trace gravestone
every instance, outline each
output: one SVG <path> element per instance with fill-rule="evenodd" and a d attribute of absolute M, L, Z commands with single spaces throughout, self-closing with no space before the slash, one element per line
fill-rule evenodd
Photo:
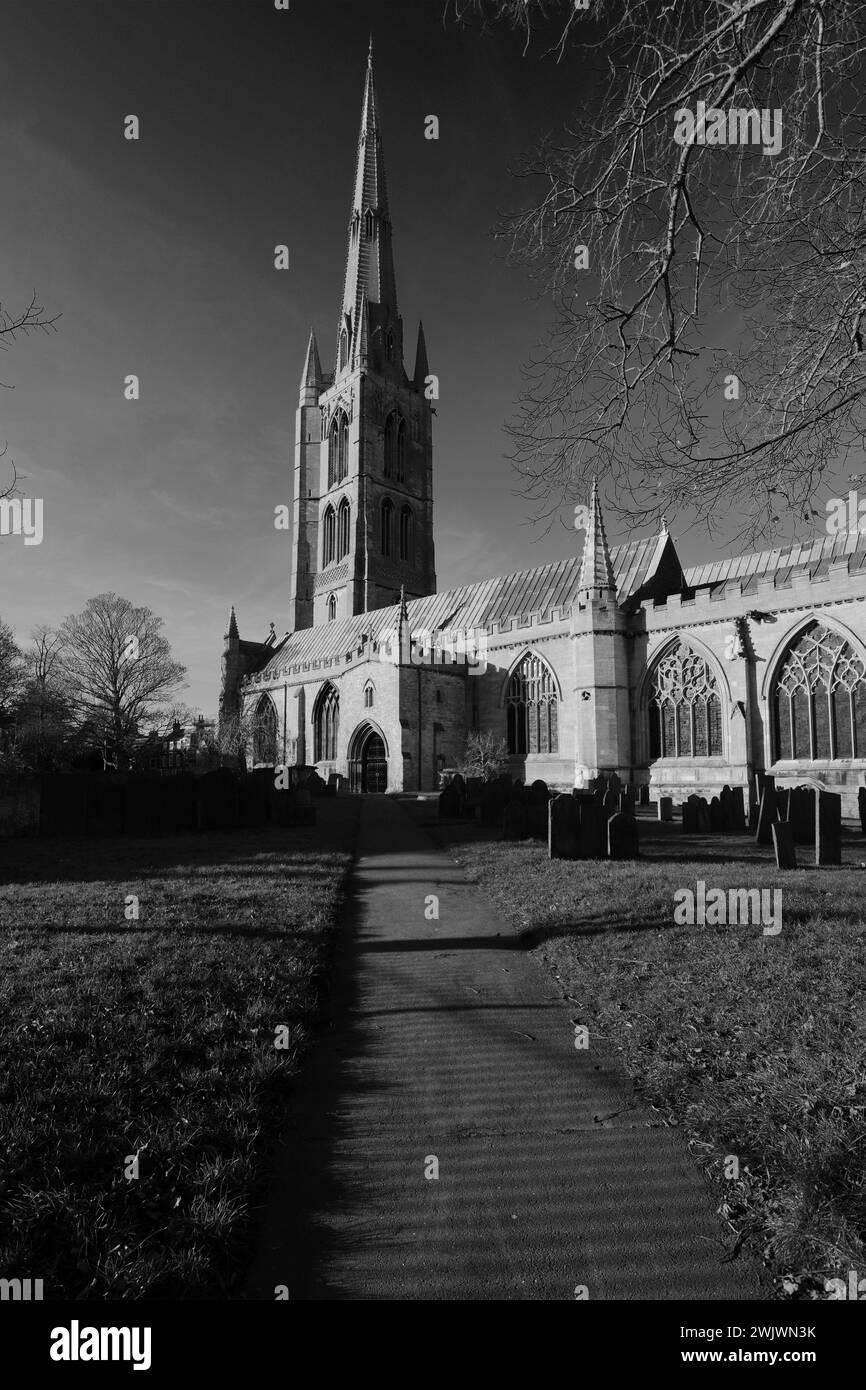
<path fill-rule="evenodd" d="M 607 817 L 603 806 L 593 802 L 580 802 L 580 857 L 593 859 L 607 857 Z"/>
<path fill-rule="evenodd" d="M 619 795 L 611 790 L 608 790 L 603 799 L 602 805 L 606 821 L 619 811 Z"/>
<path fill-rule="evenodd" d="M 479 778 L 468 778 L 466 784 L 466 797 L 468 804 L 474 807 L 480 805 L 483 790 L 485 783 L 483 779 Z"/>
<path fill-rule="evenodd" d="M 696 798 L 690 797 L 682 805 L 682 824 L 683 832 L 689 834 L 693 834 L 697 833 L 697 811 Z"/>
<path fill-rule="evenodd" d="M 621 780 L 616 772 L 612 772 L 607 779 L 607 790 L 618 796 L 622 786 Z"/>
<path fill-rule="evenodd" d="M 796 857 L 792 829 L 789 822 L 777 821 L 771 825 L 772 837 L 777 867 L 781 869 L 796 869 Z"/>
<path fill-rule="evenodd" d="M 438 814 L 440 819 L 457 819 L 460 814 L 460 796 L 452 781 L 443 790 L 439 795 L 438 802 Z"/>
<path fill-rule="evenodd" d="M 637 821 L 634 816 L 621 812 L 614 815 L 609 819 L 607 828 L 608 844 L 608 857 L 612 860 L 630 860 L 639 857 Z"/>
<path fill-rule="evenodd" d="M 458 771 L 451 779 L 449 786 L 455 790 L 458 796 L 461 810 L 462 811 L 466 801 L 466 784 L 462 775 Z"/>
<path fill-rule="evenodd" d="M 526 810 L 521 800 L 514 798 L 506 803 L 503 813 L 503 837 L 508 840 L 520 840 L 527 837 L 527 819 Z"/>
<path fill-rule="evenodd" d="M 550 800 L 548 814 L 548 851 L 550 859 L 557 858 L 574 859 L 580 857 L 580 826 L 581 804 L 571 795 L 557 795 Z"/>
<path fill-rule="evenodd" d="M 858 809 L 861 827 L 861 832 L 866 836 L 866 787 L 860 787 L 858 790 Z"/>
<path fill-rule="evenodd" d="M 321 795 L 325 792 L 327 785 L 324 780 L 314 769 L 307 779 L 306 788 L 313 796 L 317 796 Z"/>
<path fill-rule="evenodd" d="M 669 822 L 673 820 L 673 802 L 672 797 L 659 797 L 657 805 L 657 817 L 659 822 Z"/>
<path fill-rule="evenodd" d="M 791 788 L 777 788 L 776 796 L 777 798 L 777 813 L 779 821 L 790 822 L 790 816 Z"/>
<path fill-rule="evenodd" d="M 742 786 L 731 788 L 731 800 L 732 830 L 738 833 L 745 833 L 746 827 L 746 819 L 744 790 Z"/>
<path fill-rule="evenodd" d="M 710 809 L 704 797 L 697 798 L 696 819 L 697 833 L 702 834 L 711 834 L 712 826 L 710 815 Z"/>
<path fill-rule="evenodd" d="M 549 797 L 542 803 L 529 800 L 525 805 L 527 816 L 527 833 L 531 838 L 546 841 L 548 837 L 548 813 Z"/>
<path fill-rule="evenodd" d="M 710 828 L 712 832 L 721 832 L 726 829 L 721 801 L 719 797 L 713 797 L 708 807 L 710 823 Z"/>
<path fill-rule="evenodd" d="M 728 832 L 734 830 L 733 821 L 733 795 L 731 787 L 726 784 L 722 789 L 719 797 L 719 801 L 721 812 L 721 827 L 723 831 Z"/>
<path fill-rule="evenodd" d="M 536 779 L 530 786 L 528 794 L 531 803 L 544 805 L 546 808 L 549 798 L 549 790 L 546 782 L 541 779 Z"/>
<path fill-rule="evenodd" d="M 633 786 L 626 784 L 622 788 L 619 794 L 618 801 L 618 811 L 623 814 L 628 815 L 632 815 L 635 807 L 635 790 Z"/>
<path fill-rule="evenodd" d="M 524 803 L 527 798 L 527 791 L 523 783 L 520 779 L 515 779 L 512 786 L 511 799 Z"/>
<path fill-rule="evenodd" d="M 481 792 L 481 822 L 482 826 L 500 828 L 506 799 L 501 782 L 497 781 L 483 784 Z"/>
<path fill-rule="evenodd" d="M 306 787 L 301 787 L 295 794 L 295 823 L 299 825 L 312 825 L 316 823 L 316 808 L 313 803 L 311 791 Z"/>
<path fill-rule="evenodd" d="M 777 819 L 777 805 L 775 783 L 773 777 L 761 774 L 763 781 L 763 789 L 759 812 L 757 829 L 755 839 L 758 844 L 769 845 L 772 841 L 772 825 Z"/>
<path fill-rule="evenodd" d="M 639 804 L 642 806 L 646 806 L 650 804 L 650 788 L 648 783 L 642 783 L 639 788 Z"/>
<path fill-rule="evenodd" d="M 815 863 L 819 866 L 841 864 L 841 798 L 839 794 L 820 790 L 815 797 Z"/>
<path fill-rule="evenodd" d="M 795 844 L 809 845 L 814 844 L 816 825 L 816 798 L 814 789 L 807 787 L 796 787 L 790 790 L 789 809 L 789 820 L 792 826 Z"/>

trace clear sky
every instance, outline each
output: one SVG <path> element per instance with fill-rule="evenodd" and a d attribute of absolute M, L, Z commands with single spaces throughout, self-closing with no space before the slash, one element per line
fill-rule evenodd
<path fill-rule="evenodd" d="M 546 537 L 529 524 L 529 504 L 517 496 L 503 428 L 520 388 L 520 366 L 545 328 L 546 315 L 523 272 L 506 266 L 491 232 L 498 212 L 521 197 L 508 165 L 575 109 L 574 68 L 522 52 L 522 41 L 502 27 L 487 35 L 442 23 L 443 0 L 292 0 L 289 12 L 275 12 L 272 0 L 4 0 L 0 58 L 1 200 L 0 298 L 9 309 L 23 306 L 34 287 L 48 312 L 61 314 L 56 334 L 23 340 L 1 359 L 0 442 L 7 440 L 29 495 L 44 499 L 44 542 L 27 548 L 17 536 L 0 539 L 0 614 L 24 644 L 35 623 L 57 623 L 96 593 L 111 589 L 163 616 L 175 654 L 190 670 L 185 700 L 214 714 L 227 611 L 235 603 L 242 638 L 265 638 L 271 619 L 280 635 L 287 627 L 291 534 L 273 529 L 274 507 L 291 501 L 294 412 L 309 327 L 315 324 L 324 363 L 333 355 L 368 37 L 372 31 L 394 235 L 398 295 L 410 359 L 420 315 L 440 390 L 434 438 L 437 574 L 440 588 L 565 557 L 580 547 L 580 534 L 558 523 Z M 707 541 L 694 540 L 680 548 L 686 564 L 708 556 Z M 123 119 L 132 112 L 141 120 L 141 139 L 123 139 Z M 124 376 L 140 376 L 141 400 L 124 401 Z M 291 270 L 273 269 L 277 243 L 290 246 Z M 440 116 L 440 140 L 423 138 L 428 113 Z"/>

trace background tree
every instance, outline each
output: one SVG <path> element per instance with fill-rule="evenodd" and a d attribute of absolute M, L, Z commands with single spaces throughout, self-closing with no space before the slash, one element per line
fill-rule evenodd
<path fill-rule="evenodd" d="M 576 110 L 568 131 L 548 137 L 515 171 L 526 181 L 527 202 L 499 227 L 515 259 L 529 267 L 538 289 L 554 306 L 550 339 L 525 367 L 525 387 L 517 416 L 510 426 L 515 464 L 538 516 L 553 514 L 565 499 L 585 498 L 596 469 L 610 478 L 612 501 L 639 524 L 680 509 L 711 526 L 719 515 L 736 508 L 749 535 L 772 529 L 785 507 L 811 522 L 813 501 L 825 473 L 862 461 L 866 400 L 866 163 L 864 159 L 866 5 L 857 0 L 627 0 L 577 9 L 572 0 L 447 0 L 446 9 L 460 18 L 512 22 L 525 36 L 525 50 L 575 67 Z M 696 112 L 699 100 L 709 107 L 781 111 L 782 149 L 769 155 L 753 144 L 676 143 L 677 111 Z M 579 269 L 581 245 L 587 249 L 588 269 Z"/>
<path fill-rule="evenodd" d="M 146 607 L 135 607 L 126 599 L 108 592 L 91 599 L 81 614 L 67 617 L 60 630 L 62 642 L 61 668 L 63 681 L 80 723 L 87 723 L 102 752 L 105 767 L 126 770 L 145 722 L 153 719 L 156 709 L 172 696 L 186 674 L 185 668 L 172 659 L 170 647 L 162 632 L 163 620 Z"/>
<path fill-rule="evenodd" d="M 467 737 L 465 749 L 462 759 L 458 764 L 458 770 L 464 778 L 479 778 L 486 781 L 492 781 L 509 767 L 506 740 L 497 737 L 491 730 L 483 732 L 471 732 Z"/>
<path fill-rule="evenodd" d="M 22 655 L 15 641 L 12 629 L 0 619 L 0 755 L 5 763 L 8 763 L 10 748 L 10 736 L 14 723 L 15 713 L 23 682 L 24 666 Z"/>
<path fill-rule="evenodd" d="M 66 766 L 74 751 L 74 724 L 72 704 L 63 686 L 61 676 L 61 656 L 62 642 L 59 633 L 42 624 L 33 631 L 31 648 L 24 653 L 22 681 L 14 719 L 14 754 L 22 770 L 35 771 L 51 771 Z"/>

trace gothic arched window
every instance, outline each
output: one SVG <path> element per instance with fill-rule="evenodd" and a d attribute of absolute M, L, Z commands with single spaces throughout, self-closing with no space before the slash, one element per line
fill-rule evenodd
<path fill-rule="evenodd" d="M 344 497 L 339 506 L 337 533 L 337 558 L 342 559 L 348 554 L 350 546 L 350 504 Z"/>
<path fill-rule="evenodd" d="M 337 615 L 337 599 L 335 594 L 330 594 L 328 601 L 328 622 L 335 620 Z"/>
<path fill-rule="evenodd" d="M 659 660 L 653 673 L 648 700 L 650 740 L 650 756 L 654 758 L 683 758 L 721 756 L 723 752 L 721 710 L 721 704 L 715 676 L 707 662 L 686 644 L 679 642 Z"/>
<path fill-rule="evenodd" d="M 271 699 L 265 695 L 259 701 L 256 707 L 253 720 L 253 763 L 275 764 L 277 760 L 277 714 Z"/>
<path fill-rule="evenodd" d="M 324 515 L 323 538 L 323 566 L 326 566 L 334 560 L 335 556 L 336 528 L 336 519 L 333 506 L 329 504 Z"/>
<path fill-rule="evenodd" d="M 364 708 L 372 708 L 374 704 L 374 687 L 371 681 L 366 683 L 364 690 Z"/>
<path fill-rule="evenodd" d="M 509 754 L 557 753 L 558 749 L 558 700 L 555 682 L 550 669 L 541 657 L 527 652 L 510 676 L 506 691 L 507 742 Z"/>
<path fill-rule="evenodd" d="M 339 724 L 339 696 L 335 687 L 329 683 L 321 691 L 315 704 L 313 717 L 314 735 L 314 758 L 316 762 L 335 759 L 337 755 L 337 743 Z"/>
<path fill-rule="evenodd" d="M 393 476 L 396 451 L 396 415 L 392 412 L 385 421 L 384 438 L 384 473 L 387 478 Z"/>
<path fill-rule="evenodd" d="M 777 674 L 772 694 L 775 758 L 817 760 L 866 757 L 866 666 L 842 635 L 815 621 L 799 634 L 790 646 Z"/>
<path fill-rule="evenodd" d="M 399 549 L 399 559 L 411 564 L 413 560 L 413 516 L 409 505 L 404 505 L 400 514 Z"/>
<path fill-rule="evenodd" d="M 348 476 L 348 437 L 349 431 L 348 420 L 345 412 L 341 411 L 333 418 L 329 433 L 328 464 L 328 488 L 332 487 L 337 483 L 342 481 Z"/>
<path fill-rule="evenodd" d="M 386 557 L 391 557 L 393 550 L 393 518 L 394 508 L 391 499 L 386 497 L 381 506 L 381 554 Z"/>
<path fill-rule="evenodd" d="M 349 343 L 348 332 L 345 325 L 340 332 L 339 347 L 339 370 L 342 371 L 348 364 L 348 353 Z"/>
<path fill-rule="evenodd" d="M 398 481 L 403 482 L 405 479 L 406 429 L 406 422 L 401 418 L 397 428 L 396 451 L 396 474 Z"/>

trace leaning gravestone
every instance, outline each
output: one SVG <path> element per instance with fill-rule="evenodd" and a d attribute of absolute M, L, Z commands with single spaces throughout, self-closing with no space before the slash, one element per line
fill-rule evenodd
<path fill-rule="evenodd" d="M 707 802 L 704 797 L 698 797 L 697 802 L 696 814 L 697 830 L 698 834 L 710 834 L 713 828 L 710 816 L 710 809 Z"/>
<path fill-rule="evenodd" d="M 673 802 L 671 797 L 665 797 L 663 796 L 659 798 L 657 805 L 657 817 L 660 822 L 669 822 L 673 820 Z"/>
<path fill-rule="evenodd" d="M 580 818 L 581 804 L 571 795 L 557 795 L 549 802 L 548 821 L 548 850 L 550 858 L 577 859 L 580 855 Z"/>
<path fill-rule="evenodd" d="M 639 857 L 637 821 L 634 816 L 621 812 L 612 816 L 608 821 L 607 831 L 608 841 L 608 857 L 612 860 L 630 860 Z"/>
<path fill-rule="evenodd" d="M 439 795 L 438 802 L 438 814 L 440 819 L 457 819 L 460 814 L 460 796 L 452 781 L 443 790 Z"/>
<path fill-rule="evenodd" d="M 580 807 L 580 857 L 593 859 L 607 857 L 607 819 L 603 806 L 590 802 L 581 802 Z"/>
<path fill-rule="evenodd" d="M 796 869 L 796 857 L 792 829 L 789 822 L 777 821 L 771 825 L 772 837 L 777 867 L 781 869 Z"/>
<path fill-rule="evenodd" d="M 815 863 L 819 866 L 841 864 L 841 795 L 820 790 L 815 796 Z"/>
<path fill-rule="evenodd" d="M 737 833 L 745 833 L 746 827 L 746 817 L 744 791 L 743 786 L 738 786 L 731 789 L 731 829 Z"/>
<path fill-rule="evenodd" d="M 526 808 L 521 800 L 514 798 L 506 803 L 503 813 L 503 837 L 508 840 L 519 840 L 527 838 L 527 819 Z"/>
<path fill-rule="evenodd" d="M 763 776 L 763 788 L 758 819 L 758 824 L 755 838 L 757 843 L 768 845 L 772 842 L 772 825 L 777 819 L 777 804 L 775 782 L 773 776 Z"/>
<path fill-rule="evenodd" d="M 709 805 L 709 809 L 710 827 L 713 832 L 721 832 L 726 829 L 721 801 L 719 797 L 713 797 Z"/>
<path fill-rule="evenodd" d="M 862 833 L 866 836 L 866 787 L 860 787 L 858 790 L 858 809 Z"/>

